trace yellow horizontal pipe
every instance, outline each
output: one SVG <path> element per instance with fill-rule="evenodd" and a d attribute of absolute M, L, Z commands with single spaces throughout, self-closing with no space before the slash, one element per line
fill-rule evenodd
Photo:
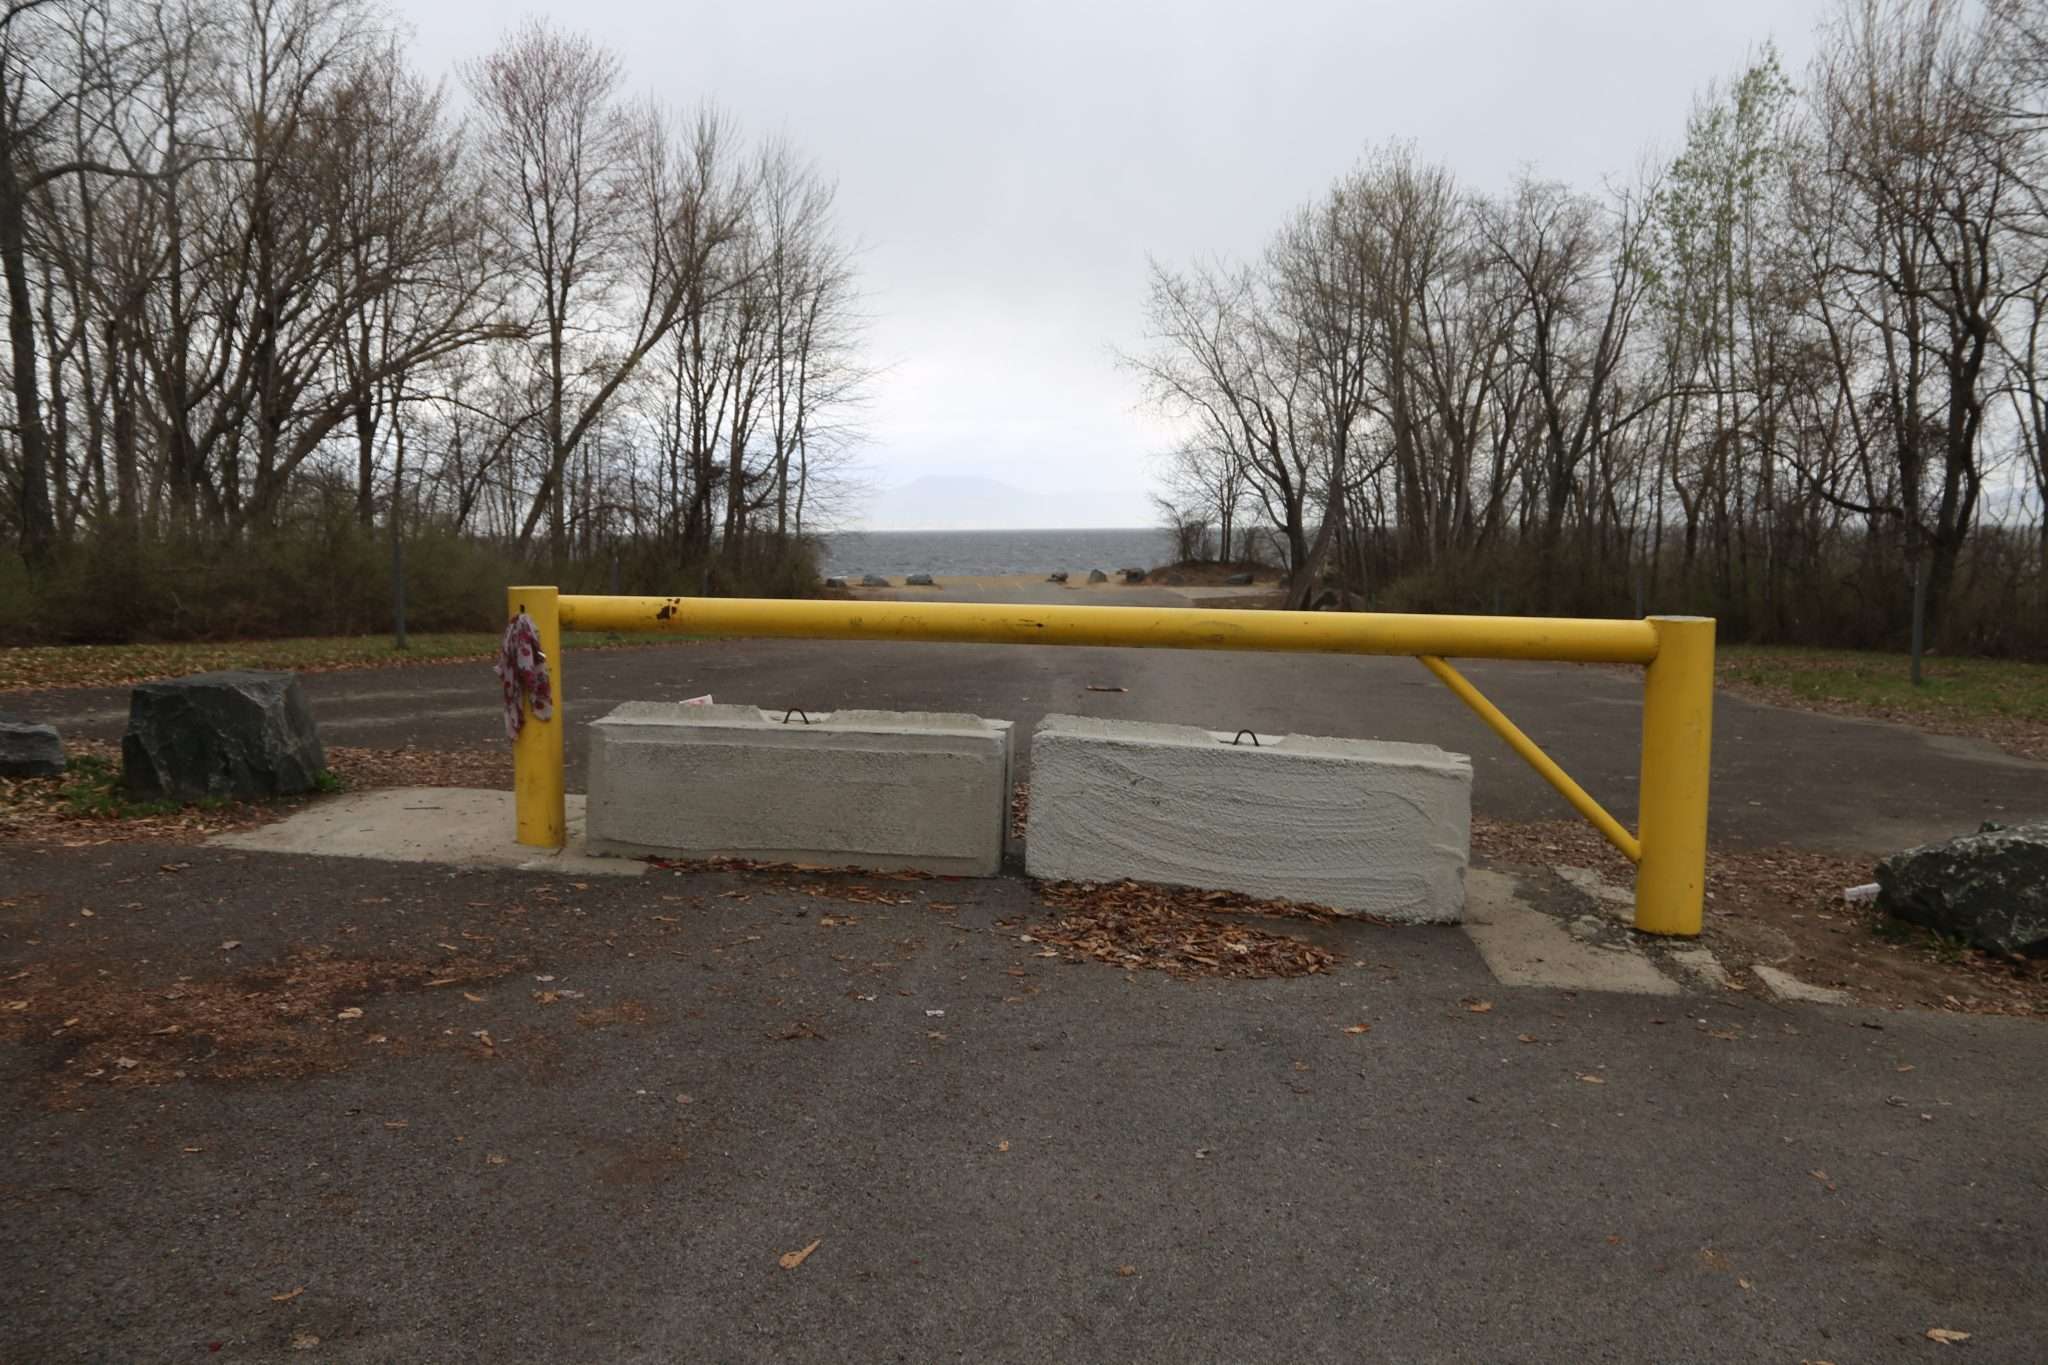
<path fill-rule="evenodd" d="M 1344 653 L 1648 664 L 1657 654 L 1657 631 L 1645 620 L 1623 620 L 1135 607 L 565 595 L 558 600 L 564 629 L 624 632 L 653 631 L 697 636 L 919 641 Z"/>
<path fill-rule="evenodd" d="M 1642 851 L 1639 841 L 1581 787 L 1466 678 L 1441 658 L 1423 653 L 1418 659 L 1545 779 L 1616 848 L 1633 862 L 1641 863 Z"/>

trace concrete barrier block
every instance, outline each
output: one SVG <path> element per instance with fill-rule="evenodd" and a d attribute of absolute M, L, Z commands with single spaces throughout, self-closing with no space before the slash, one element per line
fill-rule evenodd
<path fill-rule="evenodd" d="M 1464 874 L 1470 856 L 1470 759 L 1428 745 L 1265 734 L 1233 744 L 1233 734 L 1191 727 L 1055 715 L 1044 718 L 1033 735 L 1027 870 L 1036 879 L 1099 882 L 1132 879 L 1318 903 L 1413 922 L 1458 922 L 1464 908 Z"/>
<path fill-rule="evenodd" d="M 593 723 L 586 827 L 589 852 L 621 856 L 730 857 L 988 877 L 999 872 L 1007 841 L 1012 761 L 1012 725 L 961 714 L 862 711 L 785 715 L 749 706 L 634 702 Z"/>

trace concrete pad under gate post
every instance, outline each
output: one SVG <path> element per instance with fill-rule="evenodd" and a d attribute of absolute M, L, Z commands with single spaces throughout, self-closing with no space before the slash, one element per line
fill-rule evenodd
<path fill-rule="evenodd" d="M 1097 882 L 1132 879 L 1311 902 L 1413 922 L 1452 923 L 1462 918 L 1470 839 L 1470 759 L 1425 745 L 1298 736 L 1235 735 L 1192 727 L 1053 715 L 1042 720 L 1032 739 L 1032 786 L 1026 869 L 1033 878 Z"/>
<path fill-rule="evenodd" d="M 962 714 L 842 710 L 808 716 L 743 706 L 636 702 L 623 705 L 592 725 L 586 846 L 592 854 L 730 858 L 990 877 L 999 873 L 1007 842 L 1012 766 L 1011 724 Z"/>

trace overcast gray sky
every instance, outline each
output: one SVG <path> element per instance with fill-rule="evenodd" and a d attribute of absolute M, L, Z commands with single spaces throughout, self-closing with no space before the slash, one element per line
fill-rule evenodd
<path fill-rule="evenodd" d="M 1138 344 L 1147 258 L 1254 253 L 1291 207 L 1315 194 L 1376 140 L 1407 138 L 1479 189 L 1500 189 L 1524 166 L 1589 187 L 1630 172 L 1646 149 L 1674 149 L 1694 92 L 1773 38 L 1794 74 L 1804 67 L 1822 0 L 1246 0 L 1175 4 L 934 2 L 556 0 L 530 8 L 616 47 L 641 88 L 682 106 L 710 96 L 752 133 L 784 132 L 838 178 L 844 231 L 861 241 L 874 361 L 886 367 L 867 419 L 866 476 L 884 489 L 933 474 L 995 478 L 1034 494 L 1022 507 L 961 514 L 974 522 L 1046 525 L 1049 506 L 1065 525 L 1146 525 L 1152 459 L 1167 442 L 1111 353 Z M 442 72 L 489 47 L 518 12 L 483 0 L 400 0 L 423 69 Z M 914 515 L 883 495 L 871 510 L 875 526 Z"/>

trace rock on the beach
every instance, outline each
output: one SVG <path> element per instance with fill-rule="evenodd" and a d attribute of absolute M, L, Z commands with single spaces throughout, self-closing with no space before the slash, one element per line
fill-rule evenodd
<path fill-rule="evenodd" d="M 1067 571 L 1055 571 L 1048 575 L 1048 582 L 1060 584 L 1065 584 L 1068 580 L 1069 576 Z"/>
<path fill-rule="evenodd" d="M 1248 572 L 1231 574 L 1223 580 L 1225 586 L 1250 586 L 1253 582 L 1253 575 Z"/>
<path fill-rule="evenodd" d="M 916 573 L 906 577 L 905 582 L 906 586 L 932 587 L 936 586 L 932 576 L 927 573 Z"/>
<path fill-rule="evenodd" d="M 132 690 L 129 723 L 122 745 L 124 783 L 130 793 L 143 798 L 189 800 L 208 798 L 254 799 L 312 791 L 326 763 L 313 718 L 294 672 L 237 671 L 207 673 L 141 685 Z"/>
<path fill-rule="evenodd" d="M 60 775 L 67 767 L 61 738 L 55 727 L 23 719 L 0 717 L 0 777 L 21 778 Z"/>
<path fill-rule="evenodd" d="M 1125 568 L 1121 572 L 1127 584 L 1138 584 L 1145 581 L 1147 574 L 1145 570 L 1137 568 Z"/>
<path fill-rule="evenodd" d="M 847 579 L 840 577 L 834 576 L 824 579 L 824 587 L 831 589 L 844 589 L 848 587 Z"/>
<path fill-rule="evenodd" d="M 891 586 L 889 578 L 871 573 L 863 576 L 861 586 L 870 588 L 885 587 Z"/>
<path fill-rule="evenodd" d="M 1109 582 L 1108 575 L 1099 569 L 1090 570 L 1087 581 L 1091 584 L 1099 584 Z"/>
<path fill-rule="evenodd" d="M 1962 938 L 1980 948 L 2007 955 L 2048 955 L 2048 822 L 2008 827 L 1988 825 L 1977 833 L 1911 849 L 1883 860 L 1877 867 L 1878 907 L 1888 916 Z"/>

